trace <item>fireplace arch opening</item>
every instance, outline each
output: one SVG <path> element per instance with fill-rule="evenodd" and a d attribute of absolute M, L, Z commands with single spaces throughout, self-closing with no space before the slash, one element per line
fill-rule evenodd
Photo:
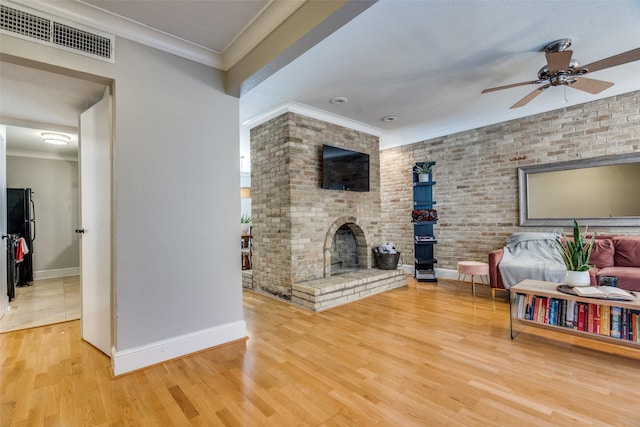
<path fill-rule="evenodd" d="M 327 233 L 325 244 L 325 277 L 341 274 L 361 269 L 366 269 L 371 267 L 370 259 L 366 235 L 362 228 L 357 224 L 355 218 L 349 218 L 336 221 Z"/>

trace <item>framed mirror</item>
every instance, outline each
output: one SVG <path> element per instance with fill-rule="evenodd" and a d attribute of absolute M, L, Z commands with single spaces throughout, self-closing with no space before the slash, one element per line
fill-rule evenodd
<path fill-rule="evenodd" d="M 640 226 L 640 153 L 627 154 L 575 160 L 550 164 L 522 167 L 518 169 L 519 187 L 520 226 L 571 226 L 575 217 L 582 225 L 599 226 Z"/>

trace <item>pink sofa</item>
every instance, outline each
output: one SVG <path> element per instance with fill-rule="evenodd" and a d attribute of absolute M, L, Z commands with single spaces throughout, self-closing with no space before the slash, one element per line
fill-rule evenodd
<path fill-rule="evenodd" d="M 590 259 L 590 264 L 595 265 L 590 271 L 591 285 L 597 285 L 600 276 L 614 276 L 618 278 L 618 287 L 629 290 L 640 291 L 640 236 L 627 236 L 597 235 Z M 504 289 L 498 265 L 504 253 L 504 249 L 498 249 L 490 252 L 488 256 L 490 283 L 492 289 Z"/>

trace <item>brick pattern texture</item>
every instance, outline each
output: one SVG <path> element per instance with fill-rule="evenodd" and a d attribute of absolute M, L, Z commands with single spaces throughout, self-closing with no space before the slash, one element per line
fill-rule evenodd
<path fill-rule="evenodd" d="M 251 155 L 253 261 L 253 288 L 290 300 L 292 284 L 325 277 L 331 274 L 331 250 L 334 234 L 341 225 L 348 223 L 355 232 L 357 243 L 365 246 L 359 252 L 361 267 L 371 267 L 372 248 L 381 244 L 380 159 L 379 142 L 378 137 L 292 113 L 286 113 L 251 129 Z M 323 143 L 370 154 L 370 192 L 352 192 L 321 189 Z"/>
<path fill-rule="evenodd" d="M 640 92 L 634 92 L 580 105 L 381 151 L 380 158 L 382 218 L 382 230 L 384 241 L 394 241 L 406 260 L 413 259 L 413 231 L 411 222 L 412 194 L 412 167 L 417 161 L 437 161 L 434 170 L 434 197 L 439 220 L 433 231 L 438 241 L 435 252 L 439 268 L 455 270 L 457 262 L 463 260 L 486 261 L 491 250 L 503 247 L 507 237 L 517 231 L 558 231 L 542 227 L 519 227 L 517 167 L 640 151 Z M 640 229 L 632 227 L 590 227 L 590 230 L 620 234 L 640 234 Z M 629 196 L 640 197 L 640 193 Z"/>

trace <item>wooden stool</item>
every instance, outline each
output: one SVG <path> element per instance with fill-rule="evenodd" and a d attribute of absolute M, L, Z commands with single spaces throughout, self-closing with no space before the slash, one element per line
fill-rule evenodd
<path fill-rule="evenodd" d="M 471 275 L 472 281 L 473 301 L 475 302 L 476 293 L 475 290 L 475 276 L 479 276 L 481 277 L 489 275 L 489 264 L 482 262 L 468 261 L 457 262 L 458 280 L 459 282 L 462 275 L 464 281 L 465 276 Z M 481 283 L 485 284 L 483 279 Z"/>

